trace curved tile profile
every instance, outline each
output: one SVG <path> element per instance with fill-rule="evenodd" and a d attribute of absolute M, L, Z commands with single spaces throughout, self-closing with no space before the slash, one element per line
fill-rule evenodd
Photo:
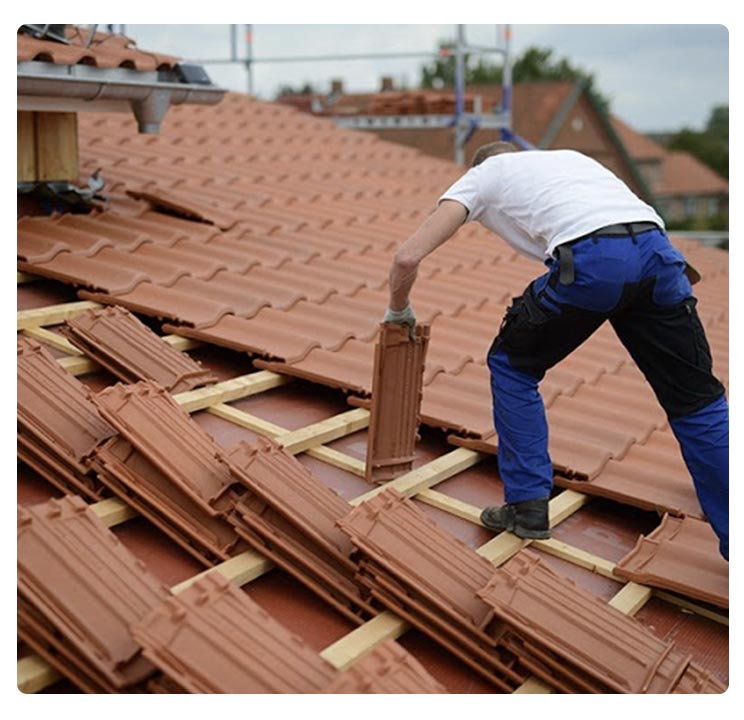
<path fill-rule="evenodd" d="M 123 294 L 113 295 L 83 291 L 79 292 L 80 297 L 107 305 L 120 305 L 134 312 L 163 319 L 167 319 L 198 328 L 211 326 L 224 316 L 235 312 L 234 308 L 219 301 L 194 293 L 192 286 L 184 287 L 184 283 L 197 283 L 191 278 L 184 278 L 179 281 L 180 287 L 162 287 L 150 282 L 139 283 L 132 291 Z"/>
<path fill-rule="evenodd" d="M 729 564 L 720 556 L 718 540 L 708 522 L 691 517 L 675 518 L 667 514 L 663 518 L 659 527 L 645 537 L 640 537 L 635 548 L 614 567 L 613 574 L 624 579 L 668 590 L 724 608 L 729 608 Z"/>

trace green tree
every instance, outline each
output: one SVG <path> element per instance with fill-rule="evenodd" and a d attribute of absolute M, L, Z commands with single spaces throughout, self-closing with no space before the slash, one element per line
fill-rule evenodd
<path fill-rule="evenodd" d="M 603 109 L 609 110 L 609 101 L 596 89 L 594 75 L 573 65 L 567 58 L 555 58 L 551 48 L 529 47 L 513 62 L 512 69 L 513 82 L 555 81 L 580 80 L 584 82 L 586 90 Z M 421 87 L 427 89 L 439 87 L 453 87 L 455 78 L 455 45 L 450 42 L 440 42 L 440 55 L 430 64 L 423 67 L 421 77 Z M 489 61 L 485 55 L 479 55 L 475 60 L 470 54 L 465 53 L 465 83 L 478 85 L 499 84 L 503 81 L 503 65 Z"/>
<path fill-rule="evenodd" d="M 729 171 L 729 126 L 728 119 L 729 109 L 727 105 L 714 107 L 711 112 L 704 131 L 696 131 L 686 128 L 672 135 L 667 144 L 668 149 L 687 151 L 724 178 L 728 179 Z"/>

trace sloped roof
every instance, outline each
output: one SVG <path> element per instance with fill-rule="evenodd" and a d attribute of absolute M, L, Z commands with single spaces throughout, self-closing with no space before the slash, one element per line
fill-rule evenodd
<path fill-rule="evenodd" d="M 338 129 L 331 120 L 303 115 L 290 108 L 231 94 L 218 107 L 177 107 L 167 116 L 159 137 L 137 136 L 132 118 L 109 114 L 80 115 L 81 172 L 102 167 L 109 201 L 92 214 L 20 219 L 18 229 L 19 269 L 74 286 L 83 297 L 132 309 L 169 332 L 249 354 L 255 365 L 314 381 L 283 400 L 289 417 L 299 416 L 322 393 L 318 385 L 349 390 L 362 405 L 371 390 L 375 335 L 387 301 L 386 278 L 394 248 L 420 224 L 440 192 L 460 174 L 458 167 L 368 134 Z M 543 390 L 551 421 L 551 449 L 559 482 L 634 507 L 702 516 L 672 434 L 647 385 L 607 327 L 547 375 Z M 422 418 L 425 425 L 452 433 L 453 444 L 476 442 L 487 452 L 494 452 L 485 353 L 508 303 L 542 268 L 518 255 L 479 226 L 468 225 L 423 263 L 412 298 L 420 321 L 432 323 L 424 378 Z M 689 242 L 680 245 L 706 278 L 699 286 L 700 312 L 710 338 L 716 371 L 725 381 L 728 376 L 728 263 L 727 254 Z M 134 404 L 136 392 L 108 389 L 100 396 L 109 420 L 155 457 L 162 447 L 136 418 L 152 420 L 149 396 L 124 418 L 124 395 Z M 483 506 L 499 493 L 493 469 L 479 478 L 454 477 L 450 491 Z M 207 454 L 222 479 L 214 503 L 189 489 L 192 501 L 213 521 L 232 491 L 234 476 L 224 476 L 224 454 L 212 448 Z M 209 442 L 181 417 L 187 431 L 173 433 L 184 444 L 169 457 L 174 461 Z M 251 520 L 253 527 L 289 547 L 291 536 L 271 535 L 274 521 Z M 483 541 L 482 528 L 463 520 L 471 546 Z M 359 494 L 359 477 L 339 481 L 350 499 Z M 227 369 L 248 363 L 244 356 L 227 355 Z M 282 614 L 282 593 L 271 595 L 271 611 Z M 206 413 L 197 423 L 212 430 L 215 417 Z M 176 413 L 166 397 L 153 388 L 149 393 Z M 170 473 L 166 457 L 156 469 Z M 299 509 L 282 507 L 286 518 Z M 235 443 L 235 430 L 222 441 Z M 141 513 L 154 511 L 143 501 Z"/>
<path fill-rule="evenodd" d="M 66 29 L 66 34 L 69 44 L 34 37 L 19 32 L 17 36 L 17 59 L 19 63 L 32 61 L 52 63 L 58 65 L 86 65 L 101 68 L 126 68 L 141 71 L 172 69 L 180 60 L 173 56 L 150 52 L 137 48 L 135 42 L 126 36 L 101 32 L 96 32 L 90 42 L 90 31 L 69 25 Z"/>
<path fill-rule="evenodd" d="M 728 182 L 719 176 L 689 153 L 682 151 L 670 151 L 663 157 L 661 172 L 661 179 L 656 189 L 656 194 L 660 196 L 709 195 L 725 194 L 729 192 Z"/>
<path fill-rule="evenodd" d="M 662 160 L 667 152 L 665 148 L 645 135 L 636 131 L 626 123 L 616 116 L 612 116 L 611 121 L 614 128 L 631 156 L 638 162 L 652 160 Z"/>
<path fill-rule="evenodd" d="M 311 112 L 313 99 L 324 102 L 322 115 L 407 114 L 419 114 L 454 113 L 455 98 L 453 90 L 406 90 L 371 93 L 343 93 L 328 104 L 326 95 L 291 95 L 280 97 L 277 102 L 294 106 L 306 112 Z M 514 126 L 522 136 L 536 146 L 547 132 L 554 118 L 575 87 L 575 82 L 560 82 L 531 82 L 514 84 L 512 91 L 512 113 Z M 489 85 L 468 85 L 465 94 L 465 109 L 472 113 L 474 98 L 480 96 L 484 112 L 490 112 L 502 102 L 502 85 Z"/>

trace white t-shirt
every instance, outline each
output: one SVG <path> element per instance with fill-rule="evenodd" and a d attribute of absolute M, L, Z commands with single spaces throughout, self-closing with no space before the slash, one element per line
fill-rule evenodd
<path fill-rule="evenodd" d="M 477 221 L 500 236 L 521 254 L 543 261 L 552 254 L 557 246 L 612 224 L 650 221 L 664 228 L 663 220 L 652 207 L 641 200 L 616 176 L 596 161 L 574 150 L 530 150 L 505 153 L 490 157 L 477 166 L 469 170 L 440 197 L 439 201 L 446 199 L 458 201 L 468 210 L 467 221 Z"/>

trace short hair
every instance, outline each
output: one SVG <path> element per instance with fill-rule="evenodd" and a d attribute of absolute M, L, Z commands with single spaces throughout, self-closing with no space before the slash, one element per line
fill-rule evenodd
<path fill-rule="evenodd" d="M 510 152 L 516 152 L 520 150 L 518 146 L 511 142 L 507 141 L 496 141 L 481 146 L 477 149 L 473 156 L 471 167 L 475 167 L 488 158 L 500 154 Z"/>

